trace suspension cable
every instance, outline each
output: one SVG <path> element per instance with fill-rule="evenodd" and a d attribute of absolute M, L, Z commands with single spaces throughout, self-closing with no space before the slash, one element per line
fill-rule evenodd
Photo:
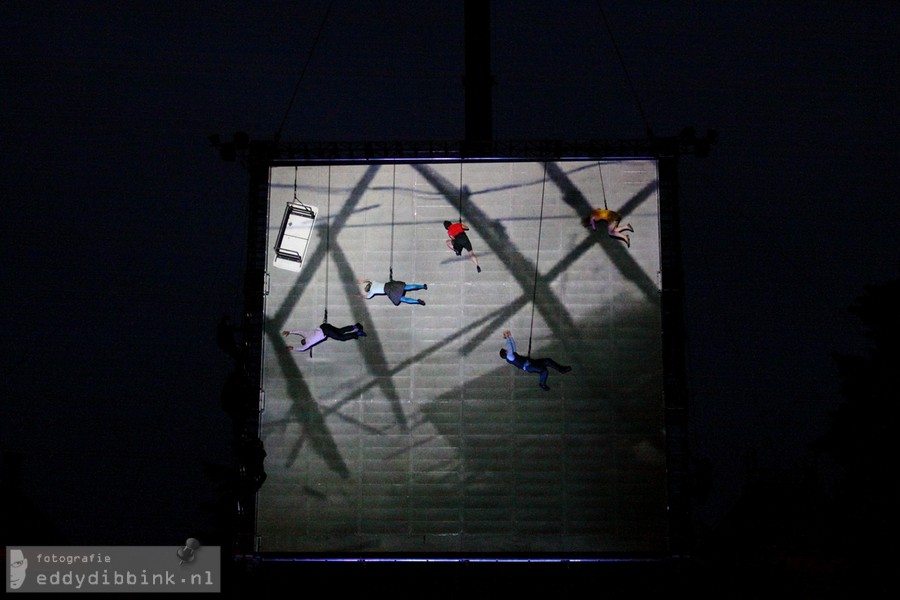
<path fill-rule="evenodd" d="M 625 64 L 618 46 L 613 35 L 608 21 L 601 5 L 600 0 L 597 0 L 597 6 L 605 25 L 611 41 L 613 45 L 631 92 L 633 96 L 637 107 L 645 126 L 648 136 L 652 138 L 654 137 L 653 133 L 648 121 Z"/>
<path fill-rule="evenodd" d="M 598 169 L 600 177 L 601 188 L 603 196 L 604 208 L 608 210 L 607 199 L 605 194 L 605 190 L 602 173 L 602 163 L 598 161 Z"/>
<path fill-rule="evenodd" d="M 321 22 L 312 46 L 308 55 L 305 63 L 297 82 L 291 98 L 280 125 L 274 137 L 276 143 L 280 140 L 281 134 L 287 119 L 290 113 L 300 86 L 310 62 L 315 49 L 318 44 L 322 31 L 323 30 L 332 6 L 332 2 L 329 2 L 328 6 Z"/>
<path fill-rule="evenodd" d="M 459 181 L 459 223 L 462 223 L 463 201 L 463 164 L 460 160 Z"/>
<path fill-rule="evenodd" d="M 545 161 L 544 166 L 544 172 L 542 184 L 541 201 L 541 207 L 539 223 L 539 230 L 537 244 L 537 255 L 535 265 L 534 286 L 533 291 L 531 323 L 529 337 L 529 342 L 527 356 L 530 358 L 532 346 L 533 330 L 537 282 L 539 273 L 538 269 L 539 265 L 540 245 L 542 226 L 545 191 L 547 168 L 547 164 Z"/>
<path fill-rule="evenodd" d="M 331 225 L 330 210 L 331 188 L 331 165 L 328 165 L 328 172 L 327 205 L 326 240 L 326 254 L 325 259 L 326 263 L 325 282 L 325 299 L 324 318 L 323 322 L 328 323 L 328 301 L 329 279 L 329 263 L 331 258 L 330 249 L 330 235 Z"/>
<path fill-rule="evenodd" d="M 394 247 L 395 211 L 396 178 L 396 163 L 394 163 L 393 168 L 392 197 L 392 207 L 391 230 L 391 239 L 390 262 L 389 281 L 393 281 L 393 263 Z"/>

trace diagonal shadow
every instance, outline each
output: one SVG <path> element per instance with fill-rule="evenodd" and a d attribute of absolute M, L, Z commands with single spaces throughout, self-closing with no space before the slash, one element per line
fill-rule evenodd
<path fill-rule="evenodd" d="M 297 422 L 302 429 L 288 456 L 287 466 L 291 466 L 296 460 L 305 440 L 309 440 L 313 451 L 323 458 L 330 468 L 345 479 L 350 477 L 350 472 L 333 438 L 328 431 L 325 419 L 302 376 L 301 372 L 288 351 L 277 352 L 276 358 L 287 382 L 286 394 L 291 400 L 289 412 L 292 421 Z"/>
<path fill-rule="evenodd" d="M 401 427 L 405 431 L 407 427 L 406 416 L 403 412 L 399 394 L 391 376 L 397 371 L 386 366 L 388 362 L 384 350 L 384 346 L 376 329 L 367 333 L 367 352 L 364 356 L 368 371 L 378 381 L 383 393 L 390 401 L 395 418 Z M 336 265 L 342 281 L 356 281 L 357 277 L 351 267 L 342 249 L 338 246 L 333 252 Z M 371 315 L 366 301 L 353 293 L 347 294 L 353 315 L 362 315 L 359 322 L 372 322 Z"/>
<path fill-rule="evenodd" d="M 472 323 L 469 328 L 452 335 L 393 367 L 388 367 L 382 344 L 376 332 L 371 333 L 369 346 L 373 354 L 367 356 L 366 361 L 374 380 L 349 392 L 343 399 L 329 408 L 324 414 L 336 413 L 344 420 L 357 422 L 339 412 L 343 405 L 377 385 L 390 400 L 398 423 L 406 431 L 408 419 L 402 410 L 392 376 L 474 330 L 474 334 L 459 352 L 465 355 L 493 335 L 497 328 L 531 301 L 541 298 L 535 305 L 557 339 L 569 339 L 580 345 L 578 330 L 568 311 L 559 312 L 554 308 L 561 304 L 549 285 L 596 243 L 605 248 L 611 259 L 625 276 L 634 281 L 652 302 L 659 303 L 658 291 L 652 281 L 622 247 L 603 245 L 597 236 L 588 236 L 544 274 L 529 278 L 526 274 L 535 272 L 534 264 L 510 243 L 501 222 L 491 219 L 473 203 L 464 201 L 460 203 L 462 216 L 477 231 L 488 246 L 501 260 L 523 290 L 518 298 Z M 333 441 L 329 445 L 321 440 L 328 434 L 322 414 L 318 409 L 301 377 L 293 377 L 295 389 L 288 392 L 295 402 L 290 412 L 303 427 L 304 432 L 293 449 L 291 462 L 296 459 L 305 437 L 319 441 L 314 447 L 336 471 L 343 474 L 347 468 L 340 459 Z M 292 309 L 299 301 L 310 279 L 328 257 L 323 251 L 313 255 L 281 306 L 267 325 L 267 336 L 285 345 L 279 333 Z M 590 213 L 591 205 L 556 163 L 547 163 L 547 176 L 561 191 L 564 202 L 573 208 L 576 214 Z M 349 195 L 341 210 L 329 226 L 338 232 L 345 226 L 380 167 L 374 164 L 368 169 Z M 424 165 L 411 165 L 454 207 L 458 198 L 469 199 L 472 195 L 467 186 L 460 190 L 440 175 Z M 339 244 L 331 252 L 341 281 L 355 281 L 357 277 Z M 365 301 L 354 294 L 348 294 L 352 313 L 361 316 L 360 321 L 371 322 L 371 315 Z M 631 199 L 621 211 L 625 215 L 648 198 L 654 189 L 652 185 L 648 185 Z M 293 372 L 299 375 L 299 370 L 293 361 L 282 361 L 280 352 L 279 359 L 286 374 Z"/>
<path fill-rule="evenodd" d="M 473 349 L 492 336 L 499 326 L 526 305 L 532 298 L 523 291 L 522 295 L 508 303 L 503 307 L 493 311 L 468 326 L 476 331 L 458 352 L 464 356 L 474 351 Z M 602 245 L 600 239 L 595 236 L 587 236 L 542 277 L 548 286 L 572 264 L 595 245 Z M 382 369 L 379 374 L 388 378 L 432 354 L 453 341 L 467 334 L 469 330 L 461 330 L 389 369 Z M 590 210 L 591 206 L 577 188 L 569 182 L 568 178 L 562 176 L 561 181 L 568 182 L 564 190 L 565 195 L 575 200 L 566 203 L 574 208 L 580 203 L 582 210 Z M 459 192 L 452 191 L 452 185 L 435 172 L 428 170 L 433 177 L 429 180 L 449 202 L 454 197 L 458 197 Z M 469 215 L 467 219 L 469 223 L 482 222 L 493 228 L 495 224 L 484 213 L 470 203 L 462 203 L 469 208 L 468 214 L 464 208 L 462 213 Z M 338 411 L 348 402 L 370 388 L 374 387 L 375 383 L 368 383 L 353 390 L 327 412 Z M 632 206 L 646 199 L 652 189 L 646 187 L 633 201 Z M 339 417 L 364 428 L 357 420 L 338 413 Z M 647 294 L 649 301 L 659 304 L 658 294 Z M 463 185 L 462 196 L 467 199 L 471 194 L 467 187 Z M 642 273 L 644 272 L 634 261 L 628 258 L 633 268 Z M 557 339 L 573 339 L 572 336 L 566 337 L 559 335 Z M 419 172 L 425 177 L 425 168 L 418 168 Z M 644 277 L 649 287 L 653 285 L 649 278 Z M 615 250 L 622 252 L 624 249 L 613 246 Z M 580 347 L 580 341 L 576 341 L 575 347 Z"/>
<path fill-rule="evenodd" d="M 312 254 L 303 268 L 302 274 L 297 279 L 282 304 L 275 312 L 270 321 L 277 324 L 276 333 L 280 331 L 291 312 L 298 302 L 312 277 L 319 269 L 326 258 L 326 251 L 323 250 Z M 337 235 L 346 224 L 377 172 L 378 167 L 374 165 L 366 170 L 357 184 L 351 191 L 341 209 L 332 221 L 326 225 L 332 230 L 328 235 Z M 319 233 L 321 238 L 322 233 L 320 228 Z M 319 248 L 323 248 L 320 243 Z"/>
<path fill-rule="evenodd" d="M 288 382 L 287 395 L 292 403 L 289 412 L 302 427 L 303 433 L 298 438 L 291 451 L 289 465 L 294 463 L 306 438 L 311 440 L 312 447 L 326 462 L 329 466 L 343 477 L 348 477 L 349 473 L 329 432 L 316 403 L 302 377 L 301 372 L 288 350 L 281 332 L 293 307 L 297 305 L 311 277 L 317 272 L 326 256 L 326 251 L 314 252 L 282 304 L 265 324 L 265 332 L 276 352 L 279 365 Z M 377 168 L 373 166 L 364 175 L 353 189 L 336 217 L 328 226 L 338 231 L 343 228 L 377 172 Z M 343 254 L 339 249 L 337 264 L 346 271 L 349 267 Z M 360 309 L 368 315 L 364 306 Z"/>
<path fill-rule="evenodd" d="M 384 371 L 383 376 L 390 377 L 408 368 L 412 365 L 439 351 L 444 351 L 448 344 L 462 337 L 468 332 L 464 329 L 460 329 L 403 361 Z M 376 382 L 370 381 L 351 390 L 341 400 L 325 411 L 325 415 L 336 412 L 347 403 L 353 400 L 366 391 L 376 386 Z M 497 309 L 473 322 L 470 326 L 477 326 L 485 322 L 501 321 L 508 318 L 517 309 L 507 306 Z M 356 420 L 349 417 L 341 416 L 344 420 L 362 425 Z"/>
<path fill-rule="evenodd" d="M 342 409 L 359 396 L 361 392 L 371 389 L 380 384 L 375 381 L 362 383 L 355 389 L 344 395 L 338 403 L 327 407 L 321 407 L 310 395 L 310 391 L 299 375 L 299 370 L 287 353 L 279 353 L 278 358 L 282 370 L 289 375 L 297 374 L 296 381 L 289 381 L 289 395 L 294 401 L 289 414 L 290 418 L 302 419 L 303 433 L 292 455 L 292 463 L 305 440 L 310 440 L 311 450 L 321 455 L 331 469 L 336 471 L 345 477 L 346 469 L 325 423 L 326 419 L 334 412 L 342 421 L 356 423 L 360 430 L 381 433 L 370 426 L 359 423 L 352 416 L 342 414 Z M 382 385 L 389 385 L 394 392 L 393 398 L 397 396 L 392 384 L 392 376 L 408 368 L 412 365 L 437 352 L 445 350 L 448 343 L 470 336 L 483 341 L 494 335 L 497 327 L 531 301 L 535 301 L 531 288 L 533 284 L 531 277 L 534 272 L 533 264 L 521 255 L 519 261 L 525 263 L 525 284 L 517 279 L 521 288 L 521 295 L 514 300 L 475 321 L 472 328 L 454 332 L 445 338 L 398 364 L 389 368 L 383 367 L 387 361 L 379 361 L 378 379 L 383 381 Z M 547 286 L 558 279 L 572 263 L 591 250 L 592 246 L 599 243 L 624 275 L 626 269 L 637 269 L 640 273 L 644 273 L 621 244 L 608 244 L 605 237 L 587 234 L 577 245 L 546 272 L 541 278 Z M 504 252 L 494 252 L 502 258 L 507 254 L 509 242 L 499 221 L 493 221 L 467 201 L 463 213 L 466 219 L 473 228 L 480 232 L 496 227 L 497 231 L 496 241 Z M 577 215 L 590 210 L 590 203 L 576 190 L 565 189 L 568 178 L 560 171 L 559 181 L 553 180 L 564 190 L 564 197 Z M 352 268 L 339 244 L 330 254 L 336 262 L 340 281 L 356 281 Z M 654 186 L 647 186 L 627 202 L 624 208 L 619 211 L 623 214 L 630 213 L 652 193 Z M 459 431 L 445 429 L 446 421 L 427 418 L 427 406 L 423 413 L 426 419 L 442 437 L 453 438 Z M 349 295 L 352 313 L 369 316 L 368 303 L 354 295 Z M 649 302 L 655 304 L 659 304 L 659 293 L 648 277 L 643 276 L 648 285 L 640 284 Z M 451 206 L 456 206 L 457 197 L 452 193 L 452 186 L 447 185 L 441 192 Z M 448 397 L 455 398 L 465 393 L 466 384 L 461 382 L 458 388 L 447 393 Z M 322 260 L 328 260 L 328 255 L 322 257 L 320 252 L 307 267 L 316 266 L 310 273 L 315 273 Z M 464 461 L 468 461 L 472 458 L 474 446 L 459 449 Z M 339 230 L 338 223 L 343 228 L 349 214 L 342 219 L 340 214 L 335 220 L 334 227 Z M 518 271 L 510 264 L 520 264 L 515 261 L 509 262 L 503 262 L 514 276 Z M 467 468 L 472 470 L 467 477 L 477 477 L 483 475 L 474 471 L 478 468 L 476 464 Z M 558 342 L 565 349 L 565 340 L 572 339 L 571 335 L 557 337 Z M 412 421 L 414 429 L 416 419 L 414 415 L 408 418 L 403 416 L 403 424 Z M 472 195 L 464 185 L 462 191 L 466 200 Z M 379 357 L 383 356 L 381 341 L 376 345 Z M 290 310 L 283 314 L 277 313 L 283 322 L 288 317 Z M 301 288 L 292 302 L 297 302 L 304 292 Z M 368 190 L 361 180 L 356 189 Z M 371 341 L 377 341 L 377 332 L 370 333 Z M 506 373 L 506 367 L 498 366 L 496 371 Z M 597 504 L 612 511 L 617 507 Z M 590 518 L 601 509 L 597 509 L 587 514 Z M 517 483 L 511 479 L 508 484 L 512 488 Z M 633 379 L 646 375 L 642 370 Z M 280 340 L 278 333 L 279 327 L 274 330 L 274 335 Z M 354 205 L 359 202 L 362 192 L 355 199 Z M 639 274 L 635 273 L 635 281 L 641 280 Z M 547 319 L 548 325 L 553 326 L 553 322 Z M 590 489 L 599 489 L 599 484 Z M 477 415 L 469 418 L 478 420 Z M 513 511 L 516 507 L 514 504 L 510 506 Z M 326 309 L 328 304 L 326 291 Z M 491 242 L 488 247 L 494 248 Z M 542 295 L 539 302 L 543 302 Z"/>
<path fill-rule="evenodd" d="M 573 319 L 567 310 L 557 311 L 562 304 L 550 286 L 550 280 L 536 272 L 535 264 L 521 253 L 516 246 L 511 243 L 502 226 L 496 221 L 491 219 L 474 203 L 466 201 L 471 195 L 466 185 L 461 191 L 457 189 L 446 179 L 425 165 L 411 165 L 452 205 L 456 205 L 456 199 L 463 193 L 463 201 L 459 203 L 462 216 L 469 226 L 477 231 L 487 245 L 500 260 L 525 293 L 535 297 L 539 296 L 546 301 L 536 303 L 536 309 L 540 311 L 544 320 L 558 339 L 571 339 L 576 345 L 581 343 L 580 335 Z M 483 329 L 481 342 L 487 338 L 487 331 Z"/>
<path fill-rule="evenodd" d="M 605 237 L 591 236 L 606 253 L 614 265 L 623 276 L 641 290 L 648 301 L 658 305 L 660 301 L 658 288 L 650 276 L 636 262 L 629 251 L 618 241 L 612 244 L 601 243 L 606 241 Z M 548 163 L 548 176 L 562 193 L 562 201 L 572 207 L 577 216 L 589 215 L 594 207 L 584 196 L 579 188 L 572 184 L 571 180 L 561 168 L 555 163 Z M 655 183 L 650 183 L 631 198 L 620 208 L 616 209 L 623 217 L 634 211 L 636 207 L 648 200 L 656 189 Z M 590 235 L 595 233 L 588 226 L 587 230 Z"/>

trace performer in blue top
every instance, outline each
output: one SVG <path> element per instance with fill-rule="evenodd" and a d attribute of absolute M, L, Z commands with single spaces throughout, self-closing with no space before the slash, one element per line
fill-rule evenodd
<path fill-rule="evenodd" d="M 561 373 L 566 373 L 571 371 L 571 366 L 561 365 L 551 358 L 535 358 L 523 357 L 516 352 L 516 343 L 514 338 L 509 330 L 506 330 L 502 333 L 505 340 L 505 347 L 501 349 L 499 355 L 509 363 L 517 368 L 527 372 L 539 374 L 539 385 L 544 391 L 549 391 L 550 387 L 546 384 L 549 374 L 548 368 L 552 368 Z"/>
<path fill-rule="evenodd" d="M 425 301 L 421 299 L 412 298 L 405 295 L 405 292 L 419 290 L 428 290 L 427 284 L 411 284 L 401 281 L 393 280 L 386 282 L 382 282 L 367 279 L 358 281 L 364 291 L 357 294 L 364 299 L 370 299 L 377 295 L 386 295 L 396 307 L 399 303 L 425 305 Z"/>

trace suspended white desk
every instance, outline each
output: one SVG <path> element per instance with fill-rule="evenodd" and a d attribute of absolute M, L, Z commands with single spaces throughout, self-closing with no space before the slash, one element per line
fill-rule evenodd
<path fill-rule="evenodd" d="M 302 266 L 315 223 L 318 211 L 317 207 L 303 204 L 298 202 L 288 202 L 285 206 L 284 216 L 274 250 L 275 250 L 274 266 L 289 271 L 299 272 Z"/>

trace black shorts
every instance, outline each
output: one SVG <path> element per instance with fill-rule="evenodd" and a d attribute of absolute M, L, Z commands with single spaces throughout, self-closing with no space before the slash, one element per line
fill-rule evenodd
<path fill-rule="evenodd" d="M 452 240 L 453 246 L 454 251 L 456 252 L 457 256 L 461 255 L 461 251 L 465 249 L 472 253 L 472 244 L 465 232 L 459 234 Z"/>

